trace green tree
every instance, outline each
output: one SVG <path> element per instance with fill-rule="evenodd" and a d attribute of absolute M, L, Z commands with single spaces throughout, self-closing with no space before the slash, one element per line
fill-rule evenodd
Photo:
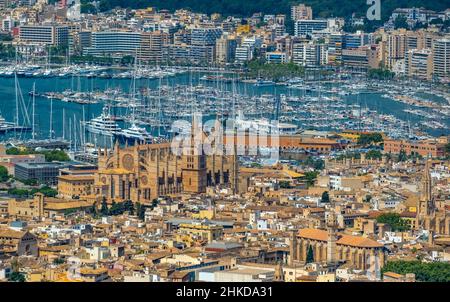
<path fill-rule="evenodd" d="M 379 133 L 372 133 L 368 134 L 361 134 L 358 138 L 358 144 L 361 145 L 365 146 L 370 145 L 375 143 L 379 143 L 383 141 L 382 135 Z"/>
<path fill-rule="evenodd" d="M 395 29 L 403 28 L 408 30 L 409 26 L 407 22 L 407 18 L 404 16 L 400 15 L 395 19 L 394 24 Z"/>
<path fill-rule="evenodd" d="M 365 196 L 364 202 L 368 203 L 372 200 L 372 196 L 369 194 Z"/>
<path fill-rule="evenodd" d="M 309 245 L 307 253 L 306 262 L 306 263 L 310 263 L 314 262 L 314 254 L 313 249 L 311 245 Z"/>
<path fill-rule="evenodd" d="M 382 153 L 378 150 L 371 150 L 366 153 L 366 158 L 369 159 L 381 159 L 382 157 Z"/>
<path fill-rule="evenodd" d="M 284 189 L 288 189 L 291 188 L 290 182 L 289 181 L 281 180 L 279 183 L 279 187 Z"/>
<path fill-rule="evenodd" d="M 8 172 L 7 168 L 3 166 L 0 166 L 0 181 L 3 182 L 7 181 L 10 178 Z"/>
<path fill-rule="evenodd" d="M 21 150 L 19 148 L 15 147 L 11 147 L 6 150 L 6 154 L 11 155 L 21 155 L 23 154 Z"/>
<path fill-rule="evenodd" d="M 450 263 L 446 262 L 434 262 L 426 263 L 419 261 L 409 261 L 399 260 L 397 261 L 388 261 L 386 265 L 382 269 L 382 273 L 389 272 L 387 271 L 394 272 L 400 274 L 414 273 L 417 281 L 426 282 L 450 282 Z"/>
<path fill-rule="evenodd" d="M 108 215 L 117 215 L 118 207 L 115 201 L 112 201 L 111 207 L 109 208 Z"/>
<path fill-rule="evenodd" d="M 56 258 L 53 260 L 53 264 L 59 265 L 60 264 L 64 264 L 65 262 L 66 261 L 62 258 Z"/>
<path fill-rule="evenodd" d="M 322 194 L 321 198 L 321 202 L 324 203 L 329 203 L 330 201 L 330 199 L 328 191 L 324 191 Z"/>
<path fill-rule="evenodd" d="M 92 204 L 91 212 L 94 218 L 97 218 L 98 215 L 97 204 L 94 200 L 93 206 Z"/>
<path fill-rule="evenodd" d="M 367 77 L 371 79 L 385 80 L 389 80 L 393 78 L 394 78 L 395 74 L 389 70 L 384 68 L 379 68 L 377 69 L 369 69 L 368 74 L 367 72 Z"/>
<path fill-rule="evenodd" d="M 136 215 L 138 215 L 138 217 L 141 210 L 141 204 L 142 203 L 138 202 L 136 204 Z"/>
<path fill-rule="evenodd" d="M 107 216 L 109 213 L 107 202 L 105 197 L 103 197 L 103 200 L 102 200 L 100 212 L 102 216 Z"/>
<path fill-rule="evenodd" d="M 317 159 L 312 156 L 308 156 L 304 162 L 305 165 L 310 167 L 314 169 L 315 170 L 323 170 L 325 166 L 325 162 L 322 159 L 318 158 Z"/>
<path fill-rule="evenodd" d="M 145 220 L 145 213 L 146 209 L 145 205 L 143 205 L 139 203 L 137 203 L 137 208 L 136 213 L 139 219 L 141 220 Z"/>
<path fill-rule="evenodd" d="M 135 211 L 133 210 L 135 210 L 133 202 L 130 200 L 128 205 L 127 209 L 130 215 L 134 215 Z"/>
<path fill-rule="evenodd" d="M 56 197 L 58 193 L 58 191 L 48 186 L 45 186 L 39 189 L 33 189 L 30 191 L 30 195 L 32 196 L 37 193 L 41 193 L 45 195 L 43 196 L 50 197 Z"/>
<path fill-rule="evenodd" d="M 450 143 L 447 143 L 445 146 L 445 153 L 447 157 L 450 157 Z"/>
<path fill-rule="evenodd" d="M 304 177 L 306 180 L 308 186 L 313 186 L 317 177 L 319 173 L 320 172 L 314 171 L 312 172 L 307 172 L 303 174 L 305 175 Z"/>
<path fill-rule="evenodd" d="M 20 272 L 15 271 L 10 274 L 9 281 L 14 282 L 24 282 L 26 281 L 25 276 L 24 274 Z"/>
<path fill-rule="evenodd" d="M 383 223 L 387 224 L 391 227 L 393 231 L 405 231 L 409 230 L 409 227 L 407 223 L 401 219 L 400 215 L 396 213 L 384 213 L 377 217 L 377 222 L 379 223 Z"/>
<path fill-rule="evenodd" d="M 408 158 L 405 150 L 401 150 L 398 156 L 398 160 L 399 162 L 403 162 L 407 160 L 407 158 Z"/>

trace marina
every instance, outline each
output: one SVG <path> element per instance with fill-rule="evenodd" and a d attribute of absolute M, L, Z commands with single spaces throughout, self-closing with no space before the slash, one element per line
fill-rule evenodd
<path fill-rule="evenodd" d="M 1 141 L 26 139 L 32 136 L 36 139 L 60 138 L 70 142 L 70 150 L 84 150 L 86 144 L 111 146 L 117 138 L 121 143 L 149 142 L 166 137 L 173 132 L 172 125 L 175 120 L 189 120 L 193 112 L 201 112 L 206 120 L 218 116 L 235 118 L 243 124 L 259 125 L 261 129 L 270 124 L 270 120 L 279 120 L 282 131 L 290 134 L 312 129 L 317 130 L 339 131 L 350 130 L 383 132 L 393 138 L 420 138 L 449 134 L 449 97 L 447 92 L 439 91 L 433 95 L 427 94 L 427 88 L 420 85 L 408 86 L 404 83 L 367 81 L 359 78 L 331 81 L 305 81 L 301 79 L 292 80 L 282 85 L 273 85 L 266 81 L 241 81 L 239 76 L 209 75 L 199 72 L 182 73 L 155 79 L 138 77 L 136 68 L 128 72 L 132 78 L 109 78 L 76 76 L 49 78 L 7 77 L 2 80 L 0 110 L 4 118 L 0 120 Z M 407 93 L 400 96 L 399 90 L 404 88 Z M 19 104 L 15 103 L 17 93 L 20 97 Z M 16 82 L 19 92 L 15 92 Z M 52 119 L 47 115 L 51 111 Z"/>

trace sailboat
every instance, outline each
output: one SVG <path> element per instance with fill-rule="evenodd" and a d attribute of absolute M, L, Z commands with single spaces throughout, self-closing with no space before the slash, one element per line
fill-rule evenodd
<path fill-rule="evenodd" d="M 131 126 L 128 128 L 121 131 L 117 135 L 122 141 L 127 143 L 132 144 L 136 143 L 137 141 L 143 143 L 153 143 L 153 136 L 149 133 L 145 127 L 141 127 L 137 126 L 135 111 L 136 106 L 133 103 L 132 109 Z M 136 65 L 135 67 L 133 77 L 133 83 L 131 100 L 135 103 L 136 97 L 135 99 L 136 89 Z"/>

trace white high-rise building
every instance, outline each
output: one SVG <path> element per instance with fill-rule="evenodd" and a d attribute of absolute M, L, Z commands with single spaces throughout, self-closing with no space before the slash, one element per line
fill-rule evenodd
<path fill-rule="evenodd" d="M 433 76 L 441 80 L 450 78 L 450 38 L 445 38 L 434 41 L 433 46 Z"/>
<path fill-rule="evenodd" d="M 294 43 L 293 48 L 293 55 L 292 59 L 293 63 L 303 66 L 311 67 L 315 67 L 326 64 L 327 60 L 327 56 L 326 49 L 325 45 L 321 44 L 305 43 Z"/>

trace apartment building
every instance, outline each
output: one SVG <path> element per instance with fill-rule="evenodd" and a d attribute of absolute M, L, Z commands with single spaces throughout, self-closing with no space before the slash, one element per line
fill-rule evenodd
<path fill-rule="evenodd" d="M 450 78 L 450 38 L 445 38 L 434 41 L 433 48 L 433 76 L 441 80 Z"/>
<path fill-rule="evenodd" d="M 305 36 L 310 35 L 316 32 L 324 30 L 328 28 L 328 20 L 299 20 L 295 22 L 294 33 L 294 35 L 299 37 L 301 36 Z"/>
<path fill-rule="evenodd" d="M 323 44 L 318 44 L 300 42 L 300 43 L 293 43 L 293 49 L 292 62 L 299 65 L 307 67 L 315 67 L 326 64 L 327 60 L 327 55 L 326 46 Z"/>
<path fill-rule="evenodd" d="M 431 49 L 413 49 L 408 51 L 405 57 L 405 73 L 407 76 L 416 78 L 424 80 L 431 80 L 433 71 L 433 60 L 432 53 Z"/>
<path fill-rule="evenodd" d="M 93 55 L 110 55 L 117 56 L 121 57 L 125 55 L 136 55 L 141 46 L 142 37 L 142 33 L 138 32 L 116 31 L 105 31 L 101 32 L 92 32 L 92 40 L 91 47 L 86 47 L 86 54 Z"/>
<path fill-rule="evenodd" d="M 225 34 L 220 37 L 220 38 L 216 40 L 216 48 L 215 59 L 217 63 L 222 64 L 230 63 L 234 61 L 236 53 L 237 42 L 235 38 L 231 36 Z"/>

